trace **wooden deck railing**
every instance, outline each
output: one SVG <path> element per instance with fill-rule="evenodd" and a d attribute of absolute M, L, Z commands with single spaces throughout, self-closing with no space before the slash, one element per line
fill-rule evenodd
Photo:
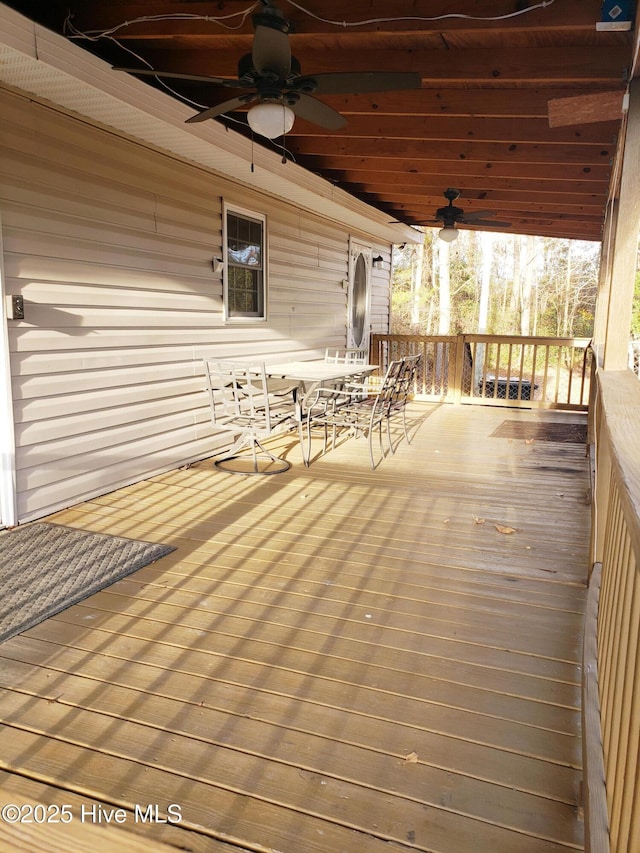
<path fill-rule="evenodd" d="M 584 694 L 585 768 L 585 814 L 587 821 L 587 850 L 593 853 L 629 853 L 640 849 L 640 423 L 640 385 L 632 371 L 598 372 L 590 421 L 590 430 L 595 449 L 595 492 L 592 547 L 594 568 L 590 584 L 588 613 L 585 628 Z"/>
<path fill-rule="evenodd" d="M 370 359 L 385 369 L 390 360 L 409 354 L 422 353 L 422 362 L 415 389 L 416 395 L 425 399 L 516 407 L 569 409 L 583 411 L 588 409 L 592 360 L 589 339 L 526 337 L 471 334 L 452 336 L 372 335 Z"/>

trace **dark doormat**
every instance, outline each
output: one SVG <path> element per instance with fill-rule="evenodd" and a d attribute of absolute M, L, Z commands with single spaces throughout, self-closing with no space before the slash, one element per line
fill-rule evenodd
<path fill-rule="evenodd" d="M 0 534 L 0 642 L 35 625 L 174 550 L 173 547 L 90 532 L 48 523 L 35 523 Z"/>
<path fill-rule="evenodd" d="M 492 437 L 567 443 L 586 443 L 587 437 L 587 423 L 529 422 L 514 420 L 506 420 L 492 433 Z"/>

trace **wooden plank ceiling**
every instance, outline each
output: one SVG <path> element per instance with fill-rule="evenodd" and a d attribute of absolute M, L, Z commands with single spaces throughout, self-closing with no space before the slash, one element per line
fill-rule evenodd
<path fill-rule="evenodd" d="M 599 0 L 398 0 L 302 0 L 272 0 L 292 24 L 289 43 L 305 74 L 362 71 L 412 71 L 421 74 L 423 88 L 410 91 L 322 96 L 322 100 L 346 116 L 346 127 L 328 131 L 298 117 L 284 144 L 292 159 L 397 219 L 412 225 L 433 219 L 436 209 L 445 205 L 444 189 L 455 186 L 462 193 L 456 204 L 468 213 L 481 209 L 495 211 L 494 219 L 512 223 L 496 230 L 599 241 L 622 120 L 623 94 L 633 66 L 633 31 L 596 29 L 606 5 Z M 240 56 L 251 52 L 253 37 L 252 13 L 262 10 L 265 0 L 219 0 L 210 3 L 179 0 L 52 0 L 46 5 L 33 0 L 19 0 L 8 4 L 58 32 L 71 36 L 73 30 L 93 36 L 73 40 L 114 65 L 235 78 Z M 196 111 L 243 93 L 237 89 L 173 79 L 165 81 L 178 96 L 189 99 Z M 249 134 L 243 111 L 216 120 Z M 282 139 L 272 143 L 256 136 L 256 140 L 281 151 Z M 143 77 L 149 85 L 161 85 L 155 78 Z"/>

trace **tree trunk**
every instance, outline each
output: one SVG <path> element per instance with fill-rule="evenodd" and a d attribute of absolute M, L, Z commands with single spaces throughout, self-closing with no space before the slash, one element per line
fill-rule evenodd
<path fill-rule="evenodd" d="M 568 242 L 566 262 L 566 269 L 564 301 L 563 318 L 562 337 L 570 337 L 570 305 L 572 293 L 571 287 L 572 269 L 571 242 L 567 241 Z"/>
<path fill-rule="evenodd" d="M 491 276 L 493 257 L 493 243 L 494 235 L 489 232 L 483 232 L 480 239 L 482 264 L 481 273 L 481 285 L 479 305 L 478 332 L 482 334 L 487 332 Z"/>
<path fill-rule="evenodd" d="M 492 263 L 493 257 L 494 235 L 490 232 L 480 233 L 481 257 L 481 285 L 479 305 L 478 328 L 478 333 L 483 334 L 487 333 Z M 474 360 L 474 388 L 478 387 L 482 381 L 483 367 L 485 356 L 485 347 L 484 343 L 477 343 Z"/>
<path fill-rule="evenodd" d="M 420 315 L 422 284 L 423 279 L 424 257 L 424 242 L 415 246 L 414 263 L 412 267 L 412 279 L 411 288 L 412 292 L 411 307 L 411 324 L 415 332 L 420 332 Z"/>
<path fill-rule="evenodd" d="M 526 336 L 531 335 L 531 298 L 533 289 L 534 275 L 535 238 L 528 235 L 525 239 L 525 250 L 521 258 L 522 268 L 521 309 L 521 335 Z"/>
<path fill-rule="evenodd" d="M 449 244 L 441 239 L 438 244 L 439 298 L 439 322 L 438 335 L 448 335 L 450 330 L 451 315 L 450 294 L 450 269 L 449 265 L 450 259 Z M 435 377 L 436 388 L 442 392 L 446 383 L 445 368 L 446 370 L 445 348 L 441 343 L 436 350 Z"/>
<path fill-rule="evenodd" d="M 443 335 L 448 335 L 450 330 L 451 315 L 450 294 L 450 269 L 449 264 L 450 260 L 449 245 L 447 242 L 441 240 L 439 243 L 439 301 L 440 305 L 438 334 Z"/>

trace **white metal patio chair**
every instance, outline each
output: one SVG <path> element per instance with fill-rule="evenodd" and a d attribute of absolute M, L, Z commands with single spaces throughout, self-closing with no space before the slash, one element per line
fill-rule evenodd
<path fill-rule="evenodd" d="M 328 363 L 351 364 L 367 364 L 369 359 L 369 353 L 367 349 L 362 349 L 352 348 L 333 350 L 326 348 L 324 360 Z M 366 397 L 369 379 L 368 373 L 354 377 L 342 387 L 348 394 L 350 399 L 362 399 Z"/>
<path fill-rule="evenodd" d="M 345 363 L 349 364 L 358 363 L 368 363 L 369 354 L 366 349 L 360 349 L 352 348 L 332 350 L 328 348 L 325 351 L 324 361 L 328 363 Z"/>
<path fill-rule="evenodd" d="M 214 462 L 215 467 L 228 473 L 243 474 L 271 474 L 282 473 L 290 468 L 290 463 L 285 459 L 276 456 L 264 448 L 262 442 L 272 435 L 292 428 L 296 425 L 293 395 L 270 394 L 264 363 L 223 361 L 209 358 L 203 358 L 212 424 L 218 430 L 226 431 L 238 437 L 229 452 Z"/>
<path fill-rule="evenodd" d="M 352 431 L 355 437 L 362 432 L 368 439 L 372 470 L 376 467 L 373 448 L 373 435 L 377 428 L 382 456 L 386 456 L 382 440 L 382 429 L 386 428 L 389 451 L 395 453 L 391 431 L 391 423 L 394 415 L 400 415 L 404 436 L 409 444 L 411 440 L 406 424 L 406 406 L 414 386 L 421 355 L 417 354 L 392 361 L 375 394 L 359 397 L 351 393 L 349 400 L 345 402 L 345 389 L 319 389 L 306 415 L 307 437 L 307 447 L 304 464 L 309 464 L 311 452 L 311 428 L 319 426 L 324 426 L 324 437 L 323 452 L 326 452 L 329 427 L 333 431 L 332 443 L 335 444 L 336 432 L 343 427 Z"/>
<path fill-rule="evenodd" d="M 395 453 L 391 432 L 392 417 L 396 414 L 400 414 L 403 431 L 407 443 L 411 443 L 406 420 L 406 407 L 415 386 L 416 377 L 421 359 L 421 353 L 416 355 L 404 356 L 401 360 L 402 366 L 392 393 L 387 420 L 388 439 L 391 452 Z"/>
<path fill-rule="evenodd" d="M 326 450 L 329 428 L 333 433 L 333 445 L 338 429 L 348 429 L 356 437 L 361 434 L 368 437 L 371 466 L 374 470 L 376 466 L 373 444 L 374 432 L 378 432 L 382 458 L 386 455 L 383 445 L 382 435 L 383 425 L 387 430 L 390 441 L 390 434 L 387 422 L 392 413 L 393 407 L 397 397 L 396 387 L 401 378 L 404 365 L 403 359 L 391 362 L 376 394 L 361 398 L 351 397 L 345 401 L 345 389 L 319 388 L 306 413 L 307 447 L 305 455 L 305 464 L 309 464 L 311 456 L 312 428 L 320 426 L 324 428 L 323 454 Z"/>

